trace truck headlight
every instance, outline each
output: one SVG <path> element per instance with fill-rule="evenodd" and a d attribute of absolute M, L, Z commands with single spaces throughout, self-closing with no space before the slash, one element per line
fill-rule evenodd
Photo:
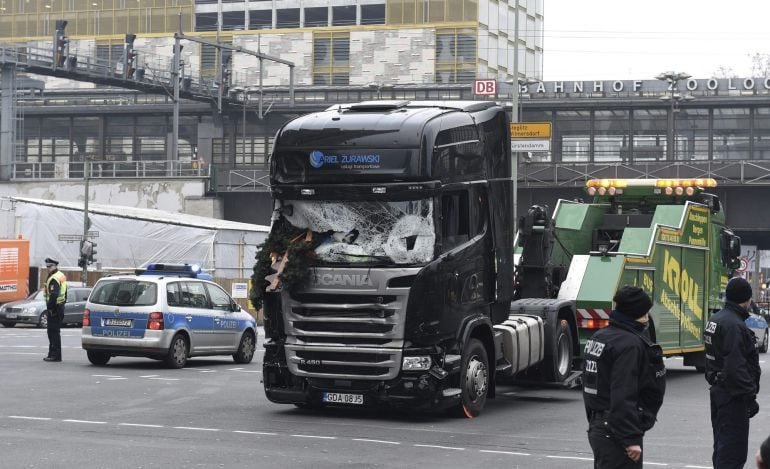
<path fill-rule="evenodd" d="M 402 368 L 403 371 L 422 371 L 430 369 L 432 361 L 430 356 L 407 356 L 403 357 Z"/>

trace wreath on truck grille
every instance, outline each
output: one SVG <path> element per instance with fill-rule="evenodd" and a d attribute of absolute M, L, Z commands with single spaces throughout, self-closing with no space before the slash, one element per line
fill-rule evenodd
<path fill-rule="evenodd" d="M 296 228 L 282 218 L 275 223 L 264 243 L 258 246 L 256 261 L 251 278 L 252 286 L 250 293 L 250 300 L 254 308 L 258 310 L 262 308 L 265 292 L 273 292 L 285 287 L 290 292 L 305 284 L 310 279 L 311 273 L 310 268 L 316 264 L 315 250 L 320 243 L 310 230 Z"/>

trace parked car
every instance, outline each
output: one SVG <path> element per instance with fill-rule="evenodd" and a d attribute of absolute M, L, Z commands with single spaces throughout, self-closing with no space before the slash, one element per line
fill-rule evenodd
<path fill-rule="evenodd" d="M 90 362 L 98 366 L 106 365 L 112 356 L 140 356 L 164 360 L 168 367 L 183 368 L 190 356 L 231 355 L 236 363 L 244 364 L 252 361 L 257 339 L 256 320 L 235 302 L 225 290 L 210 280 L 211 276 L 200 271 L 197 266 L 150 264 L 145 272 L 135 275 L 116 275 L 102 278 L 96 284 L 87 304 L 81 341 Z"/>
<path fill-rule="evenodd" d="M 768 343 L 769 337 L 768 328 L 768 324 L 764 318 L 761 315 L 751 312 L 745 322 L 755 335 L 756 339 L 757 348 L 760 353 L 766 353 L 768 350 Z"/>
<path fill-rule="evenodd" d="M 40 289 L 25 299 L 3 304 L 0 308 L 0 323 L 5 327 L 13 327 L 19 324 L 33 324 L 40 328 L 47 328 L 47 318 L 44 312 L 46 308 L 43 289 Z M 68 287 L 63 324 L 82 326 L 83 320 L 83 314 L 88 296 L 92 288 L 76 287 Z"/>

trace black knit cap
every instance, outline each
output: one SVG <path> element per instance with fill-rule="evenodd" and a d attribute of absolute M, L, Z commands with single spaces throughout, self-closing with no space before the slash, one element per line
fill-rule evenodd
<path fill-rule="evenodd" d="M 760 447 L 760 454 L 763 464 L 767 467 L 770 462 L 770 436 L 763 441 Z"/>
<path fill-rule="evenodd" d="M 736 277 L 729 280 L 725 290 L 725 298 L 729 301 L 740 304 L 750 300 L 752 296 L 752 290 L 751 286 L 747 280 L 741 277 Z"/>
<path fill-rule="evenodd" d="M 613 299 L 615 303 L 615 310 L 633 319 L 641 317 L 650 311 L 653 303 L 649 296 L 641 288 L 628 285 L 625 285 L 618 289 Z"/>

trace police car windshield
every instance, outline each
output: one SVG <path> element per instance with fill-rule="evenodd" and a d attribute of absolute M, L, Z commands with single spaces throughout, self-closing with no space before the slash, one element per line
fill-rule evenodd
<path fill-rule="evenodd" d="M 92 303 L 115 306 L 145 306 L 154 305 L 157 301 L 157 287 L 155 283 L 146 281 L 141 281 L 130 279 L 101 280 L 95 287 L 89 299 Z"/>

